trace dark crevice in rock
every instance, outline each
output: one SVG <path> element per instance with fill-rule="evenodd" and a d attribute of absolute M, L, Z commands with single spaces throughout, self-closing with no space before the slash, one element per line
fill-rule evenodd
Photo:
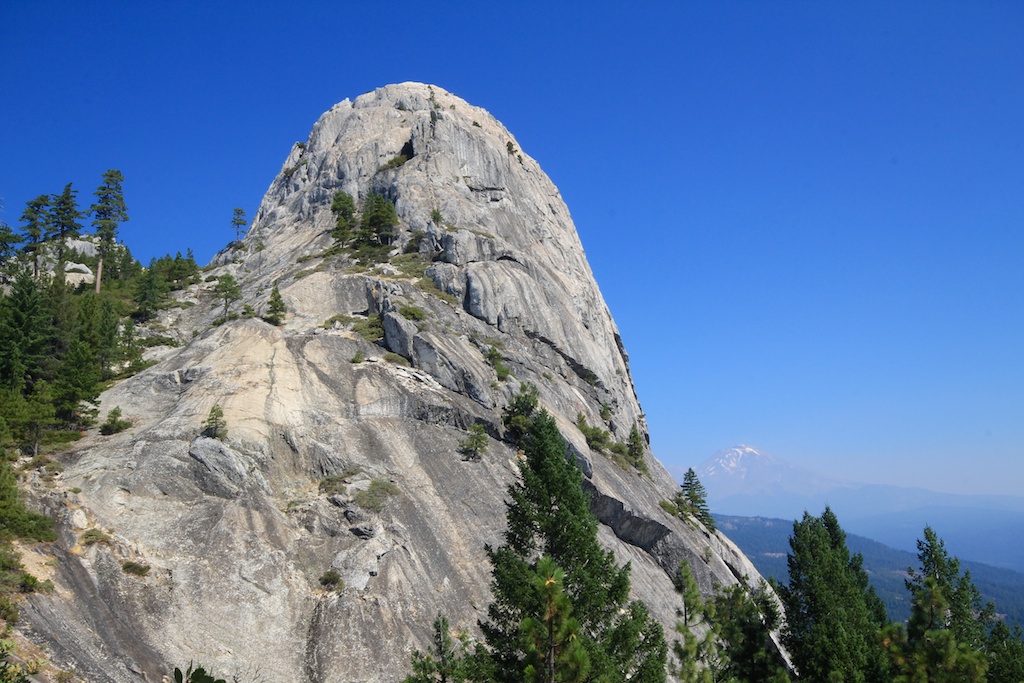
<path fill-rule="evenodd" d="M 413 140 L 411 139 L 405 143 L 401 150 L 399 154 L 405 156 L 407 160 L 411 160 L 416 155 L 413 144 Z"/>
<path fill-rule="evenodd" d="M 468 188 L 473 192 L 504 192 L 506 188 L 502 187 L 494 186 L 479 186 L 479 187 L 466 184 Z"/>
<path fill-rule="evenodd" d="M 591 495 L 591 510 L 600 523 L 607 525 L 619 539 L 644 551 L 651 556 L 669 576 L 673 576 L 679 563 L 679 554 L 672 543 L 668 543 L 672 536 L 672 530 L 656 520 L 641 516 L 626 508 L 623 502 L 600 492 L 590 480 L 583 480 L 583 488 Z"/>
<path fill-rule="evenodd" d="M 593 371 L 586 367 L 576 359 L 561 349 L 551 340 L 536 331 L 523 329 L 523 332 L 531 339 L 543 343 L 560 355 L 574 373 L 583 381 L 602 390 L 606 390 L 604 384 Z"/>

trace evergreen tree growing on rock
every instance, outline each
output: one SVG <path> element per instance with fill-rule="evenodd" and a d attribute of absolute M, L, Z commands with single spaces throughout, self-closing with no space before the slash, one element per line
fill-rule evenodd
<path fill-rule="evenodd" d="M 698 520 L 710 531 L 716 531 L 715 522 L 706 502 L 706 492 L 692 467 L 686 472 L 675 502 L 678 508 L 687 512 Z"/>
<path fill-rule="evenodd" d="M 126 206 L 123 198 L 122 183 L 124 179 L 122 174 L 119 170 L 111 169 L 102 174 L 103 182 L 95 191 L 96 201 L 91 208 L 94 217 L 93 224 L 99 242 L 97 270 L 95 280 L 95 291 L 97 295 L 101 290 L 101 285 L 105 256 L 115 243 L 119 224 L 128 221 L 128 216 Z"/>
<path fill-rule="evenodd" d="M 628 602 L 630 565 L 617 566 L 611 553 L 601 548 L 597 540 L 597 523 L 589 507 L 589 497 L 582 488 L 582 474 L 574 461 L 567 458 L 567 447 L 552 416 L 542 410 L 531 418 L 524 445 L 526 460 L 521 466 L 521 480 L 509 487 L 505 543 L 498 548 L 485 548 L 492 564 L 492 591 L 495 599 L 488 609 L 488 619 L 482 626 L 497 681 L 521 681 L 530 662 L 524 645 L 523 624 L 526 619 L 542 620 L 547 608 L 543 592 L 537 593 L 534 582 L 542 556 L 564 572 L 564 593 L 578 626 L 577 636 L 590 662 L 585 681 L 664 681 L 667 648 L 661 628 L 649 615 L 643 603 Z"/>
<path fill-rule="evenodd" d="M 276 326 L 280 325 L 284 320 L 284 316 L 287 310 L 283 299 L 279 291 L 277 283 L 275 283 L 268 300 L 267 309 L 267 314 L 262 318 L 268 323 Z"/>

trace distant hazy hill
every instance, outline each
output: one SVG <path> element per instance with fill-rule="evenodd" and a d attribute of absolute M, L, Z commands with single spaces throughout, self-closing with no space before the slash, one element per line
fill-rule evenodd
<path fill-rule="evenodd" d="M 758 517 L 741 517 L 715 514 L 717 524 L 730 539 L 734 541 L 764 576 L 771 576 L 783 584 L 788 580 L 787 556 L 793 525 L 791 521 Z M 890 618 L 900 621 L 909 618 L 909 595 L 904 586 L 907 568 L 918 566 L 916 554 L 895 549 L 855 534 L 847 533 L 847 544 L 852 553 L 861 553 L 872 584 L 886 605 Z M 973 562 L 961 561 L 962 569 L 970 569 L 972 577 L 985 599 L 994 602 L 1000 614 L 1005 614 L 1008 621 L 1024 625 L 1024 573 Z"/>
<path fill-rule="evenodd" d="M 1024 497 L 944 494 L 923 489 L 837 481 L 792 465 L 748 446 L 738 446 L 718 453 L 695 469 L 707 492 L 709 506 L 714 513 L 793 519 L 800 517 L 805 510 L 819 515 L 827 503 L 835 511 L 844 529 L 901 550 L 914 551 L 925 526 L 930 525 L 946 543 L 951 552 L 962 558 L 1024 572 L 1024 544 L 1017 542 L 1024 534 Z"/>

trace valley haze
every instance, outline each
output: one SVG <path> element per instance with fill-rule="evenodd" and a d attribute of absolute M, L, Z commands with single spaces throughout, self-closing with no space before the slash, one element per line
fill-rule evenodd
<path fill-rule="evenodd" d="M 805 511 L 819 516 L 827 504 L 834 510 L 844 529 L 901 550 L 915 551 L 925 525 L 930 525 L 945 542 L 951 553 L 965 559 L 1024 572 L 1024 547 L 1019 541 L 1024 535 L 1024 496 L 958 495 L 931 491 L 921 488 L 869 484 L 831 479 L 745 445 L 739 445 L 719 452 L 694 469 L 707 490 L 709 507 L 717 514 L 788 519 L 801 519 Z"/>

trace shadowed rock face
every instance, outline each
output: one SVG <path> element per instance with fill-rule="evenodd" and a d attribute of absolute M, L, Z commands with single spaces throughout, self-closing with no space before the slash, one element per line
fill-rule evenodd
<path fill-rule="evenodd" d="M 161 362 L 104 393 L 101 414 L 118 405 L 135 426 L 113 437 L 89 435 L 67 456 L 62 485 L 82 492 L 51 495 L 42 502 L 60 517 L 60 559 L 54 594 L 34 596 L 24 615 L 38 637 L 47 639 L 55 658 L 95 681 L 156 680 L 172 666 L 195 660 L 224 675 L 236 672 L 270 681 L 394 681 L 407 674 L 410 652 L 429 645 L 430 623 L 438 611 L 474 631 L 489 602 L 489 569 L 483 546 L 502 542 L 505 488 L 517 477 L 517 453 L 502 441 L 501 410 L 524 382 L 534 383 L 587 474 L 602 541 L 633 568 L 632 588 L 667 626 L 673 624 L 678 603 L 670 578 L 680 559 L 689 559 L 703 590 L 757 573 L 731 542 L 664 514 L 657 501 L 672 497 L 677 485 L 648 451 L 646 476 L 591 451 L 574 423 L 579 412 L 623 442 L 634 424 L 646 437 L 646 426 L 630 378 L 627 356 L 557 189 L 505 128 L 489 114 L 436 87 L 411 83 L 389 86 L 335 106 L 317 121 L 306 143 L 295 145 L 266 195 L 245 240 L 216 256 L 210 275 L 232 274 L 242 286 L 244 304 L 261 311 L 275 282 L 289 309 L 285 325 L 276 328 L 254 317 L 210 327 L 223 310 L 205 282 L 180 295 L 196 305 L 168 310 L 161 321 L 183 344 L 157 354 Z M 318 256 L 331 246 L 331 199 L 341 189 L 362 201 L 371 191 L 393 199 L 401 223 L 395 253 L 419 237 L 418 256 L 361 272 L 347 256 Z M 457 448 L 472 423 L 482 423 L 492 439 L 480 462 L 464 461 Z M 212 405 L 222 406 L 229 434 L 218 441 L 200 435 Z M 367 315 L 381 315 L 385 338 L 373 344 L 350 329 Z M 513 376 L 502 382 L 484 356 L 494 346 Z M 84 530 L 97 527 L 110 532 L 110 544 L 82 545 Z M 333 567 L 344 587 L 325 591 L 318 579 Z M 120 565 L 129 560 L 151 567 L 144 578 L 125 573 Z M 368 503 L 382 482 L 392 483 L 396 493 Z M 343 485 L 321 492 L 319 482 L 338 474 Z M 409 367 L 382 359 L 387 351 L 407 359 Z M 408 158 L 400 167 L 382 168 L 400 153 Z M 422 320 L 404 314 L 411 306 L 423 310 Z"/>

